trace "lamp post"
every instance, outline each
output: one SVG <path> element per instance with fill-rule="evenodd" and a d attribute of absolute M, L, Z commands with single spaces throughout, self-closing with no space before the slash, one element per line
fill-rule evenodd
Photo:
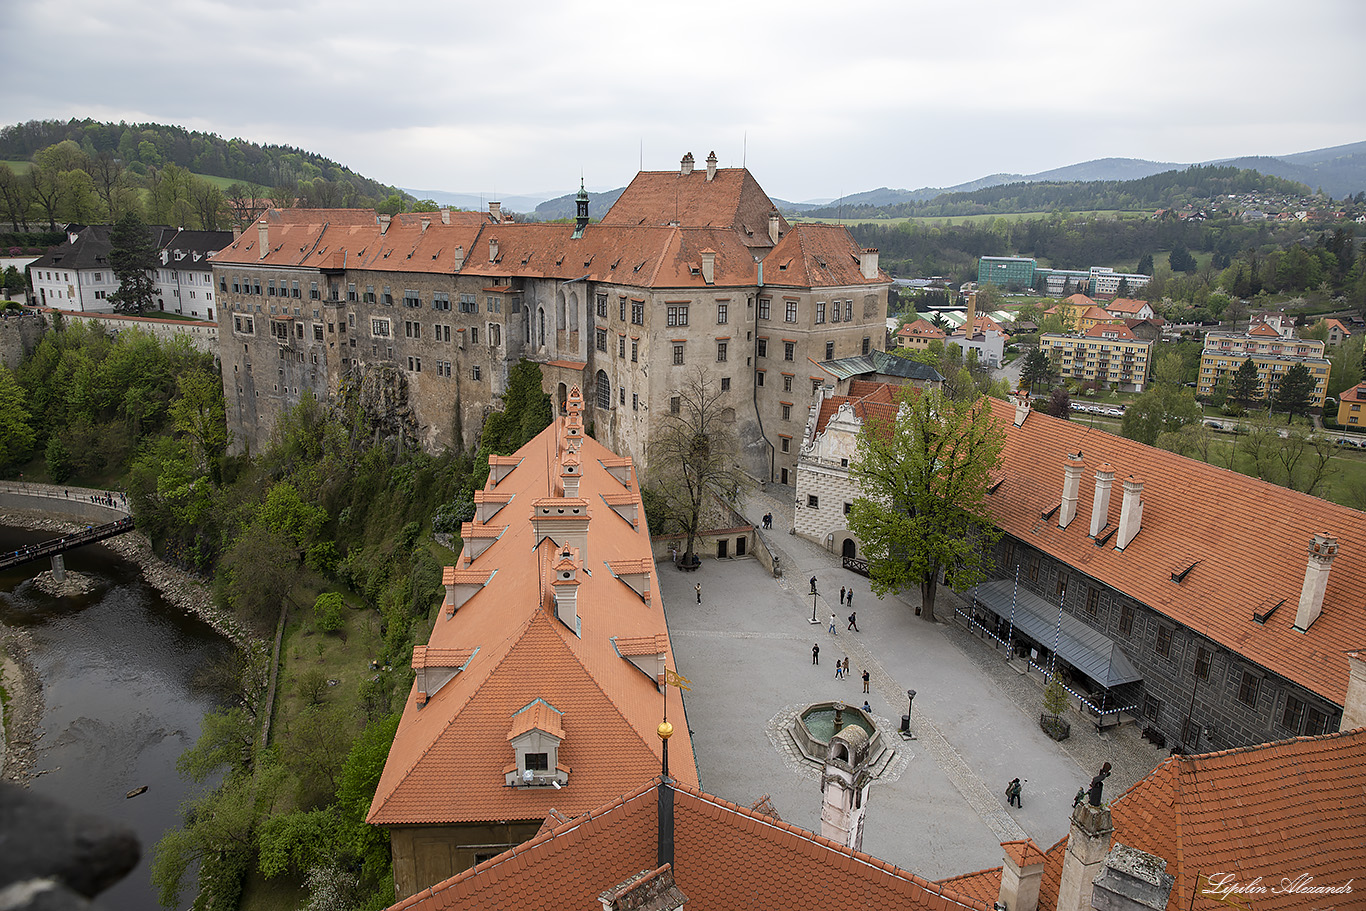
<path fill-rule="evenodd" d="M 914 689 L 907 690 L 908 702 L 908 709 L 906 714 L 903 718 L 900 735 L 904 740 L 915 740 L 916 736 L 910 727 L 910 720 L 913 709 L 913 703 L 916 693 Z"/>
<path fill-rule="evenodd" d="M 812 587 L 811 593 L 813 597 L 813 612 L 809 623 L 816 624 L 820 622 L 817 617 L 817 601 L 818 593 L 814 584 Z"/>

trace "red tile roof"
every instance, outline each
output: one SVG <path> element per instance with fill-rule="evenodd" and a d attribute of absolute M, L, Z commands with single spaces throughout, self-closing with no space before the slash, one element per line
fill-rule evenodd
<path fill-rule="evenodd" d="M 854 851 L 816 834 L 686 786 L 674 787 L 674 878 L 690 909 L 783 909 L 825 911 L 836 908 L 884 908 L 908 911 L 950 911 L 991 908 L 991 903 L 930 882 L 862 852 Z M 639 873 L 657 868 L 658 786 L 657 780 L 567 822 L 543 828 L 536 838 L 394 905 L 392 911 L 437 911 L 441 909 L 516 909 L 527 911 L 594 908 L 599 895 Z"/>
<path fill-rule="evenodd" d="M 731 229 L 740 232 L 747 246 L 772 247 L 768 230 L 770 213 L 776 213 L 776 207 L 747 169 L 718 169 L 711 181 L 707 181 L 705 167 L 685 176 L 679 171 L 640 171 L 601 220 L 601 225 L 635 227 L 679 225 L 689 227 L 706 227 Z M 785 235 L 792 227 L 779 215 L 779 231 Z"/>
<path fill-rule="evenodd" d="M 1105 308 L 1109 313 L 1117 315 L 1128 314 L 1136 314 L 1145 307 L 1149 306 L 1147 301 L 1134 299 L 1122 298 L 1115 298 L 1108 303 Z"/>
<path fill-rule="evenodd" d="M 483 586 L 451 615 L 441 614 L 424 651 L 477 649 L 461 671 L 420 707 L 411 693 L 367 819 L 376 825 L 432 824 L 494 820 L 541 820 L 553 806 L 569 814 L 583 813 L 660 771 L 662 749 L 656 733 L 664 701 L 656 684 L 615 650 L 613 638 L 653 637 L 671 656 L 662 606 L 643 599 L 602 565 L 625 560 L 651 573 L 650 590 L 658 591 L 645 522 L 632 526 L 605 510 L 589 520 L 577 590 L 578 630 L 572 630 L 555 615 L 551 566 L 561 555 L 554 541 L 536 541 L 528 507 L 525 513 L 510 505 L 497 512 L 497 527 L 468 522 L 462 533 L 468 540 L 498 528 L 503 532 L 470 562 L 467 550 L 457 573 L 479 571 Z M 539 698 L 562 714 L 559 765 L 571 770 L 563 790 L 504 787 L 504 770 L 515 754 L 507 739 L 516 716 Z M 497 484 L 497 493 L 528 504 L 550 495 L 557 495 L 564 417 L 511 456 L 497 458 L 499 465 L 516 465 Z M 581 442 L 579 503 L 587 504 L 600 493 L 640 493 L 609 474 L 608 467 L 624 462 L 591 438 Z M 686 726 L 679 725 L 672 741 L 671 772 L 682 781 L 695 785 L 698 779 Z M 669 716 L 684 718 L 679 690 L 667 687 Z"/>
<path fill-rule="evenodd" d="M 897 333 L 898 337 L 940 339 L 945 338 L 945 332 L 941 329 L 923 318 L 918 318 L 913 322 L 906 325 Z"/>
<path fill-rule="evenodd" d="M 1087 329 L 1084 335 L 1088 337 L 1099 338 L 1111 335 L 1120 339 L 1131 340 L 1136 338 L 1132 330 L 1122 323 L 1098 323 Z"/>
<path fill-rule="evenodd" d="M 1212 876 L 1231 873 L 1233 881 L 1249 885 L 1260 877 L 1267 892 L 1250 896 L 1255 911 L 1300 911 L 1311 906 L 1314 896 L 1271 888 L 1306 874 L 1313 878 L 1311 886 L 1342 886 L 1366 871 L 1366 730 L 1299 738 L 1204 755 L 1172 756 L 1110 804 L 1115 841 L 1166 859 L 1166 872 L 1176 878 L 1167 907 L 1171 911 L 1214 911 L 1229 907 L 1206 893 Z M 1040 911 L 1055 911 L 1066 845 L 1065 838 L 1048 850 L 1039 899 Z M 943 886 L 981 898 L 998 894 L 1001 870 L 997 868 L 940 881 Z M 1354 896 L 1325 895 L 1319 907 L 1358 907 Z M 1242 901 L 1236 907 L 1247 907 L 1248 896 L 1231 896 Z"/>
<path fill-rule="evenodd" d="M 1003 458 L 1006 480 L 987 501 L 998 525 L 1012 535 L 1268 669 L 1342 706 L 1349 673 L 1343 651 L 1362 646 L 1366 631 L 1366 515 L 1355 510 L 1075 423 L 1032 411 L 1020 427 L 1013 426 L 1014 405 L 992 399 L 992 411 L 1007 435 Z M 1131 474 L 1143 479 L 1141 530 L 1123 551 L 1096 545 L 1088 535 L 1096 466 L 1110 463 L 1117 472 L 1108 521 L 1117 525 L 1122 502 L 1120 481 Z M 1312 538 L 1321 531 L 1336 536 L 1340 547 L 1328 578 L 1322 613 L 1305 633 L 1293 630 Z M 1062 489 L 1064 460 L 1079 450 L 1087 467 L 1074 520 L 1064 530 L 1039 518 L 1058 503 Z M 1283 599 L 1284 603 L 1262 624 L 1252 618 Z M 1179 584 L 1171 576 L 1194 565 Z"/>
<path fill-rule="evenodd" d="M 764 284 L 776 287 L 820 287 L 865 285 L 889 282 L 889 276 L 881 270 L 871 279 L 864 278 L 860 265 L 860 247 L 845 227 L 838 225 L 803 223 L 795 226 L 764 259 Z"/>

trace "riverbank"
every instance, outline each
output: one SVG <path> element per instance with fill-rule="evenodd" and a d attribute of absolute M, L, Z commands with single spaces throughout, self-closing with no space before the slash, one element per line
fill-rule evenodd
<path fill-rule="evenodd" d="M 22 784 L 33 774 L 38 722 L 43 713 L 42 685 L 30 656 L 30 644 L 24 631 L 0 626 L 0 684 L 8 696 L 9 706 L 0 709 L 0 777 Z M 252 658 L 246 664 L 264 674 L 268 666 L 268 643 L 250 633 L 231 612 L 216 604 L 205 581 L 164 561 L 153 552 L 149 540 L 139 532 L 131 532 L 100 542 L 123 558 L 138 565 L 145 579 L 169 603 L 204 622 Z M 0 512 L 0 525 L 61 534 L 79 530 L 85 523 L 54 518 L 49 514 L 20 510 Z M 264 687 L 265 680 L 250 682 Z"/>

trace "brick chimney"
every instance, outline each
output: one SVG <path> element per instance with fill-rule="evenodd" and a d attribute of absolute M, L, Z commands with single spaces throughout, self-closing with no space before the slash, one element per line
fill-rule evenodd
<path fill-rule="evenodd" d="M 634 911 L 639 908 L 662 911 L 677 911 L 687 902 L 687 898 L 676 885 L 670 863 L 666 863 L 653 871 L 641 871 L 611 889 L 605 890 L 598 897 L 604 911 Z"/>
<path fill-rule="evenodd" d="M 263 216 L 258 223 L 258 242 L 259 250 L 258 259 L 264 259 L 269 252 L 269 233 L 267 220 Z"/>
<path fill-rule="evenodd" d="M 463 268 L 464 258 L 463 244 L 455 248 L 454 253 L 454 260 L 453 269 L 457 272 Z"/>
<path fill-rule="evenodd" d="M 381 236 L 385 235 L 391 224 L 392 216 L 388 214 L 379 214 L 377 218 Z"/>
<path fill-rule="evenodd" d="M 1108 516 L 1110 492 L 1114 477 L 1114 468 L 1107 463 L 1103 463 L 1098 467 L 1095 477 L 1095 493 L 1089 535 L 1095 538 L 1108 522 Z"/>
<path fill-rule="evenodd" d="M 1355 651 L 1347 653 L 1349 664 L 1349 678 L 1339 730 L 1346 731 L 1366 726 L 1366 651 Z"/>
<path fill-rule="evenodd" d="M 440 209 L 441 221 L 443 225 L 450 225 L 450 211 L 449 207 L 441 207 Z"/>
<path fill-rule="evenodd" d="M 716 252 L 709 247 L 701 251 L 701 256 L 702 260 L 701 269 L 702 276 L 706 284 L 710 285 L 714 284 L 715 279 L 714 270 Z"/>
<path fill-rule="evenodd" d="M 977 293 L 974 291 L 970 291 L 966 294 L 967 306 L 963 328 L 963 333 L 965 338 L 972 339 L 976 315 L 976 299 Z"/>
<path fill-rule="evenodd" d="M 1064 464 L 1064 481 L 1058 523 L 1058 528 L 1066 528 L 1076 515 L 1080 484 L 1084 470 L 1084 462 L 1080 451 L 1074 455 L 1070 453 Z"/>
<path fill-rule="evenodd" d="M 581 566 L 578 549 L 566 545 L 559 548 L 557 557 L 552 566 L 553 572 L 552 588 L 554 594 L 556 617 L 577 635 L 580 629 L 577 611 L 578 573 Z"/>
<path fill-rule="evenodd" d="M 1091 911 L 1093 883 L 1099 873 L 1108 853 L 1113 830 L 1110 811 L 1106 808 L 1090 806 L 1086 801 L 1075 808 L 1071 818 L 1071 825 L 1063 862 L 1055 910 L 1060 911 Z"/>
<path fill-rule="evenodd" d="M 494 201 L 488 204 L 489 214 L 493 223 L 502 223 L 501 202 Z"/>
<path fill-rule="evenodd" d="M 1294 627 L 1299 632 L 1307 631 L 1320 614 L 1330 569 L 1338 549 L 1337 539 L 1325 532 L 1315 534 L 1308 548 L 1308 562 Z"/>
<path fill-rule="evenodd" d="M 496 261 L 498 256 L 499 244 L 497 238 L 490 238 L 489 243 L 489 262 L 492 263 Z"/>
<path fill-rule="evenodd" d="M 861 273 L 864 279 L 873 280 L 878 277 L 878 270 L 879 252 L 877 248 L 865 248 L 861 250 L 859 259 Z"/>
<path fill-rule="evenodd" d="M 680 164 L 680 176 L 687 176 L 691 174 L 694 168 L 694 158 L 691 152 L 687 152 L 682 158 Z"/>
<path fill-rule="evenodd" d="M 997 903 L 1008 911 L 1037 911 L 1040 888 L 1046 857 L 1031 839 L 1002 843 L 1004 861 Z"/>
<path fill-rule="evenodd" d="M 707 171 L 706 181 L 710 182 L 713 180 L 717 169 L 717 158 L 713 150 L 706 159 Z"/>
<path fill-rule="evenodd" d="M 771 243 L 776 245 L 780 238 L 780 218 L 777 208 L 772 208 L 768 217 L 768 231 Z"/>
<path fill-rule="evenodd" d="M 1090 906 L 1098 911 L 1165 911 L 1175 879 L 1165 872 L 1167 861 L 1160 857 L 1116 843 L 1105 859 L 1103 870 L 1094 882 Z"/>
<path fill-rule="evenodd" d="M 1143 482 L 1130 475 L 1123 483 L 1123 497 L 1115 550 L 1122 550 L 1130 543 L 1140 530 L 1143 507 L 1141 496 L 1144 486 Z"/>

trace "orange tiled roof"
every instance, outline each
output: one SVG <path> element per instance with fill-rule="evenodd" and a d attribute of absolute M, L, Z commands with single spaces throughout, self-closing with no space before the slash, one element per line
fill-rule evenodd
<path fill-rule="evenodd" d="M 1113 335 L 1120 339 L 1129 340 L 1137 339 L 1134 333 L 1124 323 L 1098 323 L 1085 331 L 1084 335 L 1088 337 L 1099 338 L 1109 334 Z"/>
<path fill-rule="evenodd" d="M 1366 869 L 1366 727 L 1362 730 L 1299 738 L 1203 755 L 1172 756 L 1110 804 L 1115 841 L 1166 859 L 1166 872 L 1176 878 L 1167 907 L 1171 911 L 1220 911 L 1228 906 L 1203 893 L 1211 874 L 1232 874 L 1237 882 L 1248 884 L 1260 877 L 1269 890 L 1253 897 L 1256 911 L 1300 911 L 1308 907 L 1306 894 L 1272 892 L 1270 886 L 1306 873 L 1317 886 L 1343 885 Z M 1066 838 L 1048 850 L 1039 899 L 1040 911 L 1056 909 Z M 941 881 L 941 885 L 980 897 L 999 893 L 1001 869 L 997 868 Z"/>
<path fill-rule="evenodd" d="M 1336 328 L 1345 335 L 1350 336 L 1351 332 L 1349 328 L 1338 319 L 1329 317 L 1331 318 L 1325 318 L 1324 322 L 1331 328 Z"/>
<path fill-rule="evenodd" d="M 873 416 L 883 421 L 889 422 L 895 418 L 896 410 L 891 385 L 884 383 L 874 383 L 870 381 L 852 381 L 849 396 L 832 396 L 823 400 L 818 414 L 813 436 L 823 433 L 830 419 L 837 413 L 840 406 L 846 403 L 850 404 L 856 416 L 862 419 Z"/>
<path fill-rule="evenodd" d="M 1340 395 L 1340 400 L 1351 401 L 1366 401 L 1366 381 L 1344 391 Z"/>
<path fill-rule="evenodd" d="M 776 207 L 747 169 L 717 169 L 712 180 L 707 181 L 705 168 L 699 168 L 686 176 L 677 171 L 640 171 L 600 221 L 601 225 L 634 227 L 679 225 L 687 227 L 727 228 L 739 232 L 748 246 L 772 247 L 768 231 L 770 213 L 776 212 Z M 792 227 L 779 215 L 779 231 L 785 235 Z"/>
<path fill-rule="evenodd" d="M 655 732 L 663 702 L 655 684 L 615 651 L 613 637 L 668 637 L 659 604 L 645 601 L 603 568 L 603 562 L 642 561 L 654 574 L 645 522 L 633 526 L 605 514 L 589 520 L 582 566 L 602 569 L 578 573 L 577 632 L 555 616 L 550 567 L 561 550 L 551 541 L 536 542 L 529 513 L 509 517 L 505 508 L 495 519 L 511 522 L 476 560 L 486 583 L 453 613 L 437 620 L 427 648 L 478 649 L 460 674 L 435 693 L 421 709 L 411 693 L 367 819 L 381 825 L 543 819 L 552 806 L 570 814 L 581 814 L 659 772 L 662 750 Z M 562 790 L 504 787 L 504 768 L 515 756 L 506 740 L 516 714 L 538 698 L 563 712 L 559 764 L 571 770 Z M 517 465 L 498 483 L 498 492 L 528 503 L 560 492 L 555 471 L 562 432 L 555 424 L 501 463 Z M 580 494 L 619 493 L 626 489 L 607 469 L 623 461 L 593 439 L 582 439 Z M 698 777 L 686 728 L 680 725 L 674 736 L 670 770 L 680 780 L 695 784 Z M 668 687 L 669 717 L 684 717 L 679 690 Z M 487 533 L 489 527 L 467 522 L 465 538 Z"/>
<path fill-rule="evenodd" d="M 1273 327 L 1266 323 L 1262 322 L 1257 322 L 1251 326 L 1247 334 L 1250 337 L 1266 337 L 1270 338 L 1279 337 L 1280 333 Z"/>
<path fill-rule="evenodd" d="M 1147 301 L 1134 299 L 1122 298 L 1115 298 L 1108 303 L 1105 309 L 1112 314 L 1136 314 L 1149 304 Z"/>
<path fill-rule="evenodd" d="M 993 414 L 1007 433 L 1003 459 L 1007 479 L 987 501 L 997 524 L 1013 536 L 1340 706 L 1344 702 L 1348 673 L 1343 650 L 1359 646 L 1366 635 L 1366 515 L 1352 509 L 1039 412 L 1031 412 L 1019 428 L 1013 425 L 1014 406 L 992 399 Z M 1109 522 L 1118 525 L 1123 479 L 1131 474 L 1144 481 L 1141 530 L 1122 552 L 1110 545 L 1098 547 L 1088 535 L 1096 467 L 1106 461 L 1115 468 L 1116 482 L 1111 496 Z M 1322 612 L 1305 633 L 1292 631 L 1308 559 L 1307 548 L 1318 531 L 1336 536 L 1340 549 L 1329 574 Z M 1059 503 L 1065 458 L 1080 450 L 1086 465 L 1076 516 L 1065 530 L 1039 517 Z M 1286 601 L 1262 625 L 1252 615 L 1282 600 Z M 1170 576 L 1197 564 L 1178 584 Z"/>
<path fill-rule="evenodd" d="M 668 639 L 659 633 L 653 636 L 617 638 L 616 646 L 621 655 L 628 656 L 658 655 L 668 647 Z"/>
<path fill-rule="evenodd" d="M 1063 303 L 1069 305 L 1073 308 L 1077 308 L 1083 311 L 1088 310 L 1095 305 L 1095 301 L 1088 296 L 1082 293 L 1075 293 L 1064 299 Z"/>
<path fill-rule="evenodd" d="M 900 337 L 942 339 L 946 337 L 943 330 L 923 318 L 918 318 L 913 322 L 906 325 L 896 334 Z"/>
<path fill-rule="evenodd" d="M 674 878 L 692 909 L 771 908 L 818 911 L 836 908 L 894 908 L 909 911 L 953 911 L 991 908 L 991 903 L 936 884 L 861 852 L 854 851 L 823 837 L 681 784 L 674 789 Z M 436 911 L 440 909 L 517 909 L 524 911 L 595 907 L 598 895 L 642 871 L 657 869 L 658 798 L 656 780 L 570 821 L 551 827 L 549 822 L 535 838 L 394 905 L 392 911 Z"/>
<path fill-rule="evenodd" d="M 863 278 L 859 257 L 862 250 L 845 227 L 838 225 L 804 223 L 796 225 L 779 242 L 764 260 L 764 282 L 766 286 L 785 287 L 814 287 L 853 286 L 889 282 L 889 276 L 880 269 L 872 279 Z"/>
<path fill-rule="evenodd" d="M 562 713 L 552 707 L 541 698 L 537 698 L 528 705 L 514 714 L 512 726 L 506 738 L 511 740 L 534 729 L 543 731 L 563 741 L 564 733 L 561 725 Z"/>

